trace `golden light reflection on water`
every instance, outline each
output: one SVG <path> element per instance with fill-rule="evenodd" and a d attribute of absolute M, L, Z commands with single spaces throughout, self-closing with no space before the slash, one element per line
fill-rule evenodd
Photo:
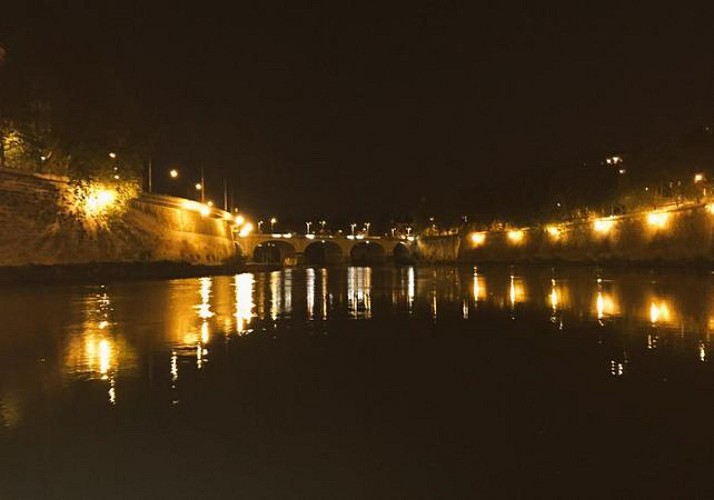
<path fill-rule="evenodd" d="M 672 303 L 669 299 L 653 298 L 648 301 L 649 305 L 646 316 L 654 327 L 659 324 L 670 324 L 676 321 L 676 317 Z"/>
<path fill-rule="evenodd" d="M 277 320 L 279 314 L 281 310 L 282 303 L 281 298 L 281 285 L 282 283 L 280 271 L 275 271 L 270 273 L 270 317 L 273 321 Z"/>
<path fill-rule="evenodd" d="M 310 320 L 314 318 L 315 300 L 315 270 L 312 268 L 308 268 L 306 271 L 306 307 L 307 319 Z"/>
<path fill-rule="evenodd" d="M 474 268 L 473 275 L 473 299 L 475 303 L 486 300 L 487 296 L 486 281 L 484 276 L 479 274 L 476 268 Z"/>
<path fill-rule="evenodd" d="M 514 308 L 517 304 L 525 302 L 527 298 L 526 289 L 525 284 L 522 278 L 511 275 L 509 285 L 509 301 L 511 308 Z"/>
<path fill-rule="evenodd" d="M 601 322 L 608 318 L 614 317 L 620 314 L 619 304 L 616 297 L 613 293 L 608 292 L 603 289 L 603 284 L 602 280 L 598 279 L 597 284 L 597 290 L 594 299 L 594 311 L 597 318 Z"/>
<path fill-rule="evenodd" d="M 354 318 L 365 319 L 371 318 L 372 314 L 371 292 L 372 284 L 372 269 L 369 267 L 349 267 L 347 277 L 347 298 L 349 315 Z"/>
<path fill-rule="evenodd" d="M 136 369 L 136 355 L 117 330 L 118 326 L 112 319 L 113 309 L 110 297 L 105 287 L 101 287 L 99 293 L 92 293 L 82 301 L 83 322 L 76 328 L 71 329 L 67 337 L 64 352 L 64 374 L 72 378 L 82 380 L 99 380 L 107 383 L 107 398 L 110 404 L 117 404 L 117 389 L 116 378 L 120 369 L 127 374 Z"/>
<path fill-rule="evenodd" d="M 254 277 L 252 273 L 243 273 L 234 276 L 236 333 L 242 335 L 248 332 L 250 323 L 253 317 L 253 312 L 255 305 L 253 298 L 254 288 Z"/>

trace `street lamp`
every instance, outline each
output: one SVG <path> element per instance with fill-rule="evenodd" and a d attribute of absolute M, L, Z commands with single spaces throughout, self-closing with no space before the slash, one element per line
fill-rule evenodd
<path fill-rule="evenodd" d="M 366 236 L 369 236 L 369 231 L 371 223 L 369 222 L 365 222 L 366 234 Z"/>
<path fill-rule="evenodd" d="M 355 229 L 357 225 L 356 223 L 352 223 L 353 224 L 350 224 L 351 229 L 351 233 L 354 237 L 355 231 Z"/>
<path fill-rule="evenodd" d="M 274 227 L 277 222 L 277 219 L 274 217 L 273 216 L 270 220 L 271 228 L 271 232 L 274 232 Z"/>
<path fill-rule="evenodd" d="M 262 225 L 265 223 L 263 222 L 265 221 L 262 220 L 258 221 L 258 232 L 262 234 Z"/>
<path fill-rule="evenodd" d="M 179 174 L 179 172 L 175 169 L 171 169 L 169 173 L 169 174 L 172 179 L 174 179 L 178 178 Z"/>
<path fill-rule="evenodd" d="M 310 234 L 310 228 L 312 224 L 312 222 L 306 222 L 306 234 Z"/>

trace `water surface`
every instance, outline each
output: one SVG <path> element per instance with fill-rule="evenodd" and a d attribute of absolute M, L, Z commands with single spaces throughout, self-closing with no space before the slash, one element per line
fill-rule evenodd
<path fill-rule="evenodd" d="M 382 267 L 291 269 L 195 279 L 125 282 L 78 286 L 0 288 L 0 498 L 443 498 L 484 496 L 698 496 L 710 491 L 714 437 L 712 433 L 714 298 L 714 277 L 707 271 L 617 271 L 586 268 L 450 267 Z"/>

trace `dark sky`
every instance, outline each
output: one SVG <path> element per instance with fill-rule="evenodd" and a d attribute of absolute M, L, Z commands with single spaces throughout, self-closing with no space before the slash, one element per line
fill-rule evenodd
<path fill-rule="evenodd" d="M 18 12 L 1 20 L 11 39 L 32 39 L 56 58 L 59 52 L 73 66 L 110 64 L 146 114 L 157 134 L 155 160 L 158 178 L 171 164 L 195 172 L 199 161 L 204 161 L 214 187 L 225 173 L 235 190 L 238 203 L 255 216 L 355 218 L 414 212 L 421 198 L 434 213 L 454 211 L 461 192 L 508 176 L 525 183 L 542 166 L 559 165 L 667 139 L 711 120 L 714 91 L 714 19 L 709 11 L 699 11 L 677 4 L 659 11 L 651 1 L 584 7 L 574 2 L 546 5 L 463 2 L 239 2 L 221 8 L 202 1 L 187 5 L 85 2 L 43 2 L 40 7 L 16 6 Z"/>

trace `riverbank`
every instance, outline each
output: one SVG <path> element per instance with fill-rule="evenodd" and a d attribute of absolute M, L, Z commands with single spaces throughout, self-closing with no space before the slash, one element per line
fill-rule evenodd
<path fill-rule="evenodd" d="M 0 266 L 0 286 L 18 284 L 83 283 L 102 283 L 127 280 L 162 280 L 217 275 L 234 274 L 245 270 L 247 266 L 238 262 L 219 265 L 201 265 L 167 261 L 161 262 L 142 262 L 116 263 L 110 262 L 57 265 Z"/>

